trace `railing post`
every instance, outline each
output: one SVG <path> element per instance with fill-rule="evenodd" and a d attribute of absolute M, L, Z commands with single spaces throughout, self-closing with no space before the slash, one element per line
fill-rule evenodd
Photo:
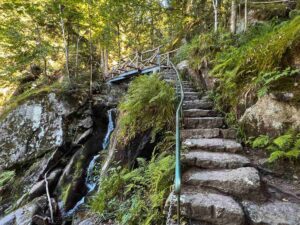
<path fill-rule="evenodd" d="M 157 63 L 159 67 L 159 73 L 161 69 L 161 64 L 160 51 L 160 47 L 158 47 L 157 54 Z"/>
<path fill-rule="evenodd" d="M 139 54 L 137 50 L 136 52 L 136 60 L 135 65 L 137 69 L 139 65 Z"/>

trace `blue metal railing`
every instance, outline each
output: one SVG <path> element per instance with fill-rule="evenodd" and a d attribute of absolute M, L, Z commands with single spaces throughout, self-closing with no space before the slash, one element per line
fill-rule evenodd
<path fill-rule="evenodd" d="M 181 126 L 182 108 L 184 96 L 183 88 L 181 79 L 179 73 L 174 64 L 170 61 L 169 62 L 170 64 L 175 71 L 176 73 L 176 94 L 178 99 L 179 97 L 179 102 L 176 111 L 176 150 L 175 171 L 174 192 L 177 197 L 177 221 L 178 225 L 180 224 L 180 204 L 181 184 L 181 134 L 180 130 Z"/>

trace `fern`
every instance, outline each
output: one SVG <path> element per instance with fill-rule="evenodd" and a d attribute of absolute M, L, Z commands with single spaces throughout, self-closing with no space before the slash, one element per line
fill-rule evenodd
<path fill-rule="evenodd" d="M 265 135 L 261 135 L 255 139 L 252 143 L 252 147 L 255 148 L 263 148 L 269 145 L 270 141 L 270 140 L 269 136 Z"/>
<path fill-rule="evenodd" d="M 291 134 L 288 134 L 280 136 L 273 141 L 274 144 L 279 148 L 283 150 L 290 148 L 293 143 L 293 135 Z"/>
<path fill-rule="evenodd" d="M 120 106 L 120 119 L 119 123 L 120 127 L 120 131 L 118 137 L 123 142 L 127 142 L 134 138 L 139 133 L 151 130 L 152 141 L 155 137 L 162 129 L 167 128 L 171 129 L 174 125 L 173 121 L 175 108 L 175 93 L 173 88 L 164 81 L 160 80 L 158 75 L 153 75 L 151 76 L 142 76 L 135 79 L 130 86 L 128 92 Z"/>
<path fill-rule="evenodd" d="M 270 156 L 268 160 L 269 162 L 273 162 L 280 159 L 281 158 L 285 156 L 285 152 L 281 151 L 276 151 L 274 152 L 270 155 Z"/>

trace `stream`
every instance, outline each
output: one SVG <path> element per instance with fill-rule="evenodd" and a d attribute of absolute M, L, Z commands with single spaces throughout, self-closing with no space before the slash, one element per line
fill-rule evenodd
<path fill-rule="evenodd" d="M 81 198 L 72 209 L 65 213 L 64 217 L 71 217 L 79 208 L 79 207 L 85 203 L 86 196 L 96 189 L 99 179 L 99 174 L 94 170 L 99 166 L 100 160 L 100 156 L 101 155 L 97 154 L 91 160 L 87 169 L 87 175 L 85 180 L 85 184 L 87 188 L 87 192 L 86 195 Z M 109 110 L 108 109 L 107 115 L 108 113 L 108 122 L 107 131 L 106 133 L 103 141 L 101 150 L 105 150 L 109 147 L 110 141 L 110 137 L 115 127 L 114 120 L 114 116 L 116 109 L 114 108 Z"/>

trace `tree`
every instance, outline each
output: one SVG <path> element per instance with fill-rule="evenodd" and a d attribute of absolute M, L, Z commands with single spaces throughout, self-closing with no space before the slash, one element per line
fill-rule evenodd
<path fill-rule="evenodd" d="M 230 29 L 231 33 L 235 34 L 236 32 L 236 25 L 237 9 L 236 0 L 232 0 L 231 3 L 231 12 L 230 25 Z"/>

